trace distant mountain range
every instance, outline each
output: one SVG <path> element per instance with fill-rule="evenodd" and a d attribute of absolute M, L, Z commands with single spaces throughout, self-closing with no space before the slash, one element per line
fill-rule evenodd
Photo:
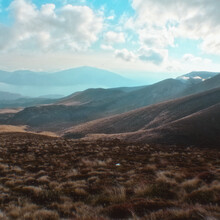
<path fill-rule="evenodd" d="M 44 99 L 57 99 L 62 97 L 66 94 L 70 94 L 76 91 L 84 90 L 88 88 L 115 88 L 120 87 L 120 90 L 124 92 L 130 92 L 142 88 L 144 89 L 146 86 L 132 87 L 135 85 L 141 85 L 138 83 L 114 73 L 105 70 L 89 67 L 78 67 L 80 68 L 71 69 L 54 73 L 34 72 L 25 70 L 21 70 L 13 72 L 0 71 L 0 91 L 2 91 L 2 96 L 0 93 L 0 108 L 7 107 L 26 107 L 37 104 L 49 104 L 52 101 Z M 185 84 L 193 85 L 215 76 L 218 73 L 204 72 L 192 72 L 176 78 L 178 80 Z M 179 83 L 180 88 L 176 88 L 179 92 L 184 85 Z M 12 103 L 11 100 L 19 100 L 16 102 Z M 32 96 L 38 97 L 34 101 Z M 42 103 L 38 98 L 42 99 Z M 151 87 L 147 88 L 151 90 Z M 58 93 L 60 95 L 54 95 Z M 22 94 L 17 94 L 18 92 Z M 7 90 L 8 96 L 6 93 Z"/>
<path fill-rule="evenodd" d="M 34 98 L 23 96 L 19 94 L 15 93 L 4 92 L 0 91 L 0 109 L 7 108 L 17 108 L 33 106 L 39 105 L 48 104 L 54 103 L 55 100 L 60 98 L 63 96 L 59 95 L 51 95 Z"/>
<path fill-rule="evenodd" d="M 13 72 L 8 72 L 0 71 L 0 82 L 6 83 L 14 85 L 31 86 L 71 86 L 80 84 L 81 85 L 99 85 L 104 87 L 127 86 L 133 84 L 134 82 L 117 74 L 113 73 L 109 71 L 85 66 L 86 67 L 81 67 L 57 72 L 53 73 L 41 72 L 34 72 L 25 70 L 21 70 Z"/>
<path fill-rule="evenodd" d="M 84 66 L 86 67 L 81 67 L 57 72 L 53 73 L 41 72 L 34 72 L 25 70 L 21 70 L 13 72 L 0 71 L 0 79 L 1 87 L 8 91 L 12 92 L 21 91 L 23 95 L 28 96 L 42 96 L 50 94 L 57 94 L 57 92 L 62 95 L 70 94 L 76 91 L 83 90 L 90 88 L 108 88 L 128 86 L 134 86 L 140 84 L 130 79 L 121 76 L 112 72 L 105 70 Z"/>
<path fill-rule="evenodd" d="M 219 74 L 220 74 L 220 72 L 215 72 L 200 71 L 196 71 L 186 74 L 183 75 L 176 78 L 184 82 L 189 83 L 197 83 L 203 81 L 204 81 L 213 77 Z"/>
<path fill-rule="evenodd" d="M 12 101 L 10 100 L 16 100 L 21 98 L 25 98 L 21 95 L 16 93 L 12 93 L 0 91 L 0 101 L 10 101 L 8 100 Z"/>

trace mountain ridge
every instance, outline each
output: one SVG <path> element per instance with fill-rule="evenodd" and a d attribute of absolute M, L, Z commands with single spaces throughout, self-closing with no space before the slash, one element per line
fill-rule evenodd
<path fill-rule="evenodd" d="M 63 70 L 52 73 L 46 72 L 37 72 L 26 70 L 19 70 L 12 72 L 0 71 L 0 82 L 16 85 L 30 85 L 34 86 L 39 85 L 55 86 L 60 85 L 64 86 L 79 84 L 79 83 L 84 84 L 94 83 L 95 81 L 101 84 L 105 86 L 113 85 L 109 82 L 110 78 L 112 82 L 119 86 L 121 81 L 122 86 L 127 83 L 134 84 L 133 81 L 120 75 L 107 70 L 91 67 L 84 66 L 80 67 Z"/>
<path fill-rule="evenodd" d="M 164 102 L 139 109 L 102 119 L 85 123 L 66 130 L 64 133 L 64 137 L 71 138 L 82 138 L 89 134 L 93 135 L 97 134 L 107 134 L 102 137 L 108 137 L 121 138 L 130 141 L 135 141 L 168 144 L 187 144 L 191 143 L 201 145 L 208 144 L 212 144 L 216 146 L 220 144 L 220 139 L 216 133 L 220 132 L 220 117 L 219 113 L 220 107 L 220 88 L 205 92 L 169 101 Z M 198 132 L 197 138 L 193 136 L 195 126 L 198 129 L 197 134 Z M 209 122 L 210 115 L 214 115 L 212 120 L 212 123 Z M 203 135 L 200 141 L 199 139 L 199 135 Z M 207 128 L 201 127 L 206 124 Z M 212 132 L 213 128 L 215 128 L 215 132 Z M 186 140 L 190 138 L 191 142 Z M 197 116 L 200 119 L 196 119 Z M 201 117 L 203 120 L 200 121 Z"/>

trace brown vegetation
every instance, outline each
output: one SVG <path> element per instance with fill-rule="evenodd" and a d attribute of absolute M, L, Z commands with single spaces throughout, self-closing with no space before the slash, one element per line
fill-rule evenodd
<path fill-rule="evenodd" d="M 220 157 L 218 149 L 194 148 L 187 146 L 183 147 L 140 144 L 131 144 L 114 140 L 108 142 L 100 141 L 87 142 L 67 140 L 60 138 L 43 136 L 27 133 L 5 133 L 0 135 L 0 219 L 22 219 L 26 220 L 67 219 L 136 219 L 159 220 L 187 220 L 220 219 Z"/>

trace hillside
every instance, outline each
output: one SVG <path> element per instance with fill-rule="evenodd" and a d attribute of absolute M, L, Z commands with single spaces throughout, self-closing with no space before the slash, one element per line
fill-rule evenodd
<path fill-rule="evenodd" d="M 7 101 L 11 100 L 9 101 L 13 100 L 13 101 L 17 99 L 23 98 L 25 97 L 23 97 L 19 94 L 15 93 L 11 93 L 2 91 L 0 91 L 0 99 L 1 103 L 3 101 Z"/>
<path fill-rule="evenodd" d="M 98 88 L 100 89 L 89 89 L 82 92 L 77 92 L 60 100 L 54 104 L 65 105 L 75 105 L 90 104 L 95 105 L 100 103 L 104 103 L 111 102 L 111 100 L 114 100 L 120 97 L 125 94 L 120 88 L 116 89 L 104 89 Z"/>
<path fill-rule="evenodd" d="M 220 153 L 218 149 L 210 148 L 186 147 L 127 143 L 116 140 L 85 142 L 20 132 L 18 133 L 0 133 L 0 172 L 1 194 L 0 201 L 0 219 L 32 219 L 36 220 L 85 219 L 99 220 L 103 219 L 143 219 L 166 220 L 187 220 L 220 219 L 219 164 Z"/>
<path fill-rule="evenodd" d="M 185 84 L 177 80 L 169 79 L 156 84 L 127 92 L 123 89 L 91 89 L 76 93 L 66 98 L 60 100 L 53 105 L 30 107 L 16 114 L 9 120 L 1 122 L 14 125 L 28 125 L 38 130 L 47 129 L 45 130 L 60 131 L 68 127 L 96 119 L 124 112 L 154 103 L 173 98 L 178 92 L 176 91 L 181 91 L 185 88 Z"/>
<path fill-rule="evenodd" d="M 186 84 L 176 79 L 167 79 L 154 84 L 149 86 L 137 87 L 133 90 L 127 91 L 120 88 L 106 90 L 100 89 L 91 89 L 71 95 L 57 103 L 60 104 L 70 104 L 94 102 L 110 102 L 107 109 L 116 113 L 120 113 L 135 109 L 153 104 L 172 99 L 209 90 L 220 86 L 220 73 L 219 75 L 201 82 L 192 85 Z M 114 100 L 114 102 L 110 101 Z"/>
<path fill-rule="evenodd" d="M 124 95 L 123 97 L 119 99 L 114 103 L 111 106 L 112 109 L 117 109 L 119 110 L 115 113 L 120 113 L 135 109 L 146 106 L 164 101 L 175 98 L 181 96 L 181 93 L 187 89 L 187 85 L 178 80 L 174 79 L 168 79 L 161 81 L 152 85 L 146 86 L 138 90 L 136 90 Z"/>
<path fill-rule="evenodd" d="M 27 108 L 11 117 L 1 121 L 0 123 L 16 125 L 27 125 L 36 130 L 40 130 L 45 129 L 51 131 L 62 132 L 63 129 L 76 125 L 97 119 L 126 112 L 146 106 L 173 99 L 185 96 L 186 95 L 196 93 L 199 91 L 205 91 L 218 86 L 218 81 L 220 74 L 213 79 L 212 78 L 197 84 L 193 87 L 176 79 L 168 79 L 149 86 L 140 87 L 136 87 L 130 90 L 125 88 L 105 89 L 90 89 L 80 92 L 75 93 L 54 103 L 49 102 L 51 105 Z"/>
<path fill-rule="evenodd" d="M 31 97 L 23 96 L 17 93 L 12 93 L 1 91 L 0 92 L 0 109 L 13 108 L 17 108 L 34 106 L 38 105 L 51 104 L 53 103 L 58 99 L 62 97 L 58 95 L 50 95 L 39 97 Z"/>
<path fill-rule="evenodd" d="M 220 130 L 220 103 L 200 111 L 170 123 L 168 125 L 164 125 L 158 128 L 153 130 L 154 138 L 152 138 L 152 142 L 165 143 L 173 144 L 190 145 L 196 145 L 216 146 L 220 147 L 220 136 L 219 138 Z M 145 141 L 150 140 L 149 135 L 144 135 L 139 139 L 140 141 L 145 140 Z"/>
<path fill-rule="evenodd" d="M 117 137 L 121 137 L 121 133 L 125 133 L 122 137 L 129 140 L 138 141 L 154 142 L 156 141 L 164 143 L 172 142 L 173 143 L 185 143 L 182 139 L 177 138 L 180 136 L 187 138 L 188 136 L 194 139 L 193 143 L 196 142 L 203 145 L 202 140 L 206 139 L 214 144 L 220 144 L 220 140 L 216 134 L 220 129 L 220 116 L 219 112 L 220 88 L 206 92 L 182 98 L 161 103 L 122 114 L 86 123 L 87 124 L 80 125 L 67 130 L 64 135 L 66 137 L 72 137 L 74 138 L 83 137 L 88 134 L 118 134 Z M 204 136 L 200 140 L 197 136 L 195 139 L 193 133 L 195 133 L 194 129 L 196 129 L 196 134 Z M 213 131 L 209 135 L 209 128 Z M 207 128 L 203 128 L 205 124 Z"/>
<path fill-rule="evenodd" d="M 55 100 L 54 99 L 46 98 L 28 98 L 22 97 L 24 98 L 12 99 L 8 99 L 0 100 L 0 109 L 11 108 L 17 108 L 26 107 L 42 105 L 49 104 L 53 104 Z"/>

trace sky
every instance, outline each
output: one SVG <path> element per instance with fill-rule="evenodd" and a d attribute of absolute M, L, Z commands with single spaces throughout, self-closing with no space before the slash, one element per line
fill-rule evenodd
<path fill-rule="evenodd" d="M 160 79 L 177 76 L 193 71 L 220 71 L 220 1 L 214 0 L 98 0 L 0 0 L 0 69 L 11 71 L 21 69 L 27 69 L 37 71 L 55 71 L 82 66 L 91 66 L 110 70 L 131 78 L 145 79 L 149 78 Z"/>

